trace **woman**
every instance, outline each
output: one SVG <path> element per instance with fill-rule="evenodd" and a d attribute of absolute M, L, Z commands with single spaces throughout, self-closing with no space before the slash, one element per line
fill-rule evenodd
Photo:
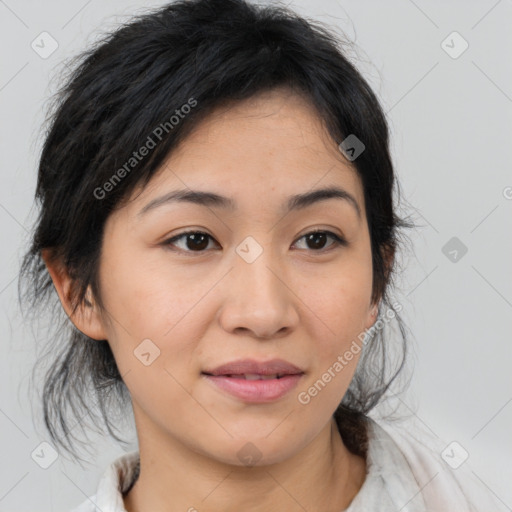
<path fill-rule="evenodd" d="M 325 29 L 279 7 L 259 7 L 237 0 L 191 0 L 176 2 L 124 25 L 85 54 L 62 90 L 41 155 L 37 192 L 41 213 L 22 272 L 35 285 L 30 293 L 35 305 L 57 296 L 72 325 L 44 385 L 45 421 L 54 442 L 73 453 L 69 411 L 83 423 L 83 410 L 93 416 L 87 398 L 96 399 L 108 430 L 113 436 L 113 412 L 132 406 L 139 449 L 115 460 L 102 477 L 96 494 L 74 510 L 116 512 L 197 510 L 440 511 L 498 510 L 495 500 L 458 468 L 457 473 L 441 459 L 440 449 L 368 417 L 404 366 L 406 342 L 399 304 L 389 299 L 400 229 L 413 225 L 395 215 L 393 197 L 395 178 L 389 152 L 387 122 L 373 91 L 342 53 L 338 40 Z M 389 342 L 383 334 L 391 321 L 398 323 L 402 337 L 402 356 L 394 372 L 386 373 Z"/>

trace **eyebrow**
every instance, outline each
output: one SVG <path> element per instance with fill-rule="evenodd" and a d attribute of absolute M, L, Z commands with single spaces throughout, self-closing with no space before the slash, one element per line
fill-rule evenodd
<path fill-rule="evenodd" d="M 162 205 L 177 202 L 185 202 L 207 207 L 213 207 L 226 209 L 232 211 L 236 209 L 236 202 L 232 199 L 212 192 L 184 189 L 170 192 L 151 201 L 140 210 L 137 215 L 139 218 L 149 211 L 153 210 Z M 331 187 L 314 190 L 306 193 L 290 196 L 283 206 L 284 213 L 303 209 L 319 202 L 331 199 L 339 199 L 345 201 L 355 209 L 357 215 L 361 220 L 361 211 L 358 203 L 354 197 L 348 192 L 340 187 Z"/>

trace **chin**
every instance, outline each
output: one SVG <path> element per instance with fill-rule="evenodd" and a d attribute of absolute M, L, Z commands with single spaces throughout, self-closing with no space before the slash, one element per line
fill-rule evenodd
<path fill-rule="evenodd" d="M 229 447 L 219 452 L 209 454 L 214 458 L 226 463 L 240 467 L 261 467 L 276 464 L 284 461 L 291 457 L 297 448 L 288 444 L 291 441 L 289 436 L 284 438 L 281 436 L 271 439 L 261 432 L 271 432 L 272 428 L 256 431 L 254 436 L 246 435 L 228 441 Z"/>

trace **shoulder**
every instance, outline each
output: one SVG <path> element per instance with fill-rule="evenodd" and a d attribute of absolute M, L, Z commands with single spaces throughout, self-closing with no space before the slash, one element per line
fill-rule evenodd
<path fill-rule="evenodd" d="M 85 500 L 70 512 L 126 512 L 123 502 L 123 493 L 129 488 L 137 474 L 138 461 L 140 456 L 138 451 L 134 451 L 124 454 L 116 459 L 108 466 L 99 480 L 96 493 Z"/>
<path fill-rule="evenodd" d="M 450 512 L 485 512 L 506 510 L 494 497 L 492 493 L 482 482 L 471 469 L 467 461 L 457 453 L 457 446 L 445 443 L 426 431 L 413 424 L 388 423 L 381 420 L 370 419 L 369 425 L 370 435 L 370 444 L 374 443 L 373 456 L 384 464 L 392 451 L 400 454 L 417 483 L 420 492 L 428 511 L 434 512 L 450 510 Z"/>

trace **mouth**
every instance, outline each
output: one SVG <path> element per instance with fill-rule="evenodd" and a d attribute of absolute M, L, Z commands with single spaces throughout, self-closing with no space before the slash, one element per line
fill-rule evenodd
<path fill-rule="evenodd" d="M 202 376 L 218 390 L 246 403 L 266 403 L 278 400 L 290 392 L 298 383 L 304 374 L 300 368 L 284 360 L 273 360 L 265 362 L 257 362 L 253 360 L 240 360 L 223 365 L 211 370 L 201 372 Z"/>
<path fill-rule="evenodd" d="M 254 381 L 255 380 L 265 380 L 280 379 L 286 376 L 292 374 L 273 374 L 269 375 L 259 374 L 220 374 L 216 375 L 205 372 L 202 374 L 214 377 L 225 377 L 237 379 L 242 379 Z"/>

